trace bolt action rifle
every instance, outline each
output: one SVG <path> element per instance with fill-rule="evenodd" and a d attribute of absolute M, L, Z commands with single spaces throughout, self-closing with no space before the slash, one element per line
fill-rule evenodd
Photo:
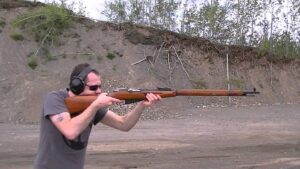
<path fill-rule="evenodd" d="M 122 89 L 117 89 L 107 95 L 109 96 L 120 100 L 124 100 L 126 105 L 127 104 L 133 103 L 147 99 L 146 98 L 146 94 L 149 93 L 157 94 L 161 96 L 163 98 L 181 96 L 253 96 L 260 93 L 254 88 L 253 91 L 231 90 L 225 90 L 217 89 L 219 90 L 201 89 L 182 89 L 160 88 L 155 89 L 157 90 L 152 90 L 144 89 L 120 88 Z M 76 96 L 72 97 L 68 97 L 65 99 L 65 103 L 68 109 L 68 110 L 71 114 L 78 113 L 84 111 L 95 99 L 96 101 L 97 96 Z"/>

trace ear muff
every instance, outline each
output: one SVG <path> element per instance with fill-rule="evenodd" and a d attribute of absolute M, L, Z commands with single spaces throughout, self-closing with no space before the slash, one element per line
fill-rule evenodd
<path fill-rule="evenodd" d="M 70 90 L 76 95 L 78 95 L 83 92 L 85 85 L 84 79 L 85 81 L 87 74 L 94 70 L 90 67 L 87 67 L 77 76 L 72 77 L 72 78 L 69 85 L 70 86 Z"/>

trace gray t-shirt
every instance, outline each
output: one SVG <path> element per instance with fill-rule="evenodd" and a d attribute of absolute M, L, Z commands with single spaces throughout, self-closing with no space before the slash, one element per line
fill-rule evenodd
<path fill-rule="evenodd" d="M 98 111 L 88 127 L 74 140 L 68 140 L 53 124 L 49 118 L 49 115 L 57 114 L 68 111 L 64 102 L 64 98 L 68 97 L 67 90 L 60 90 L 51 92 L 47 95 L 43 106 L 41 119 L 40 130 L 40 141 L 38 150 L 36 158 L 34 162 L 34 169 L 83 169 L 85 158 L 86 149 L 92 126 L 97 124 L 105 115 L 108 109 L 101 109 Z"/>

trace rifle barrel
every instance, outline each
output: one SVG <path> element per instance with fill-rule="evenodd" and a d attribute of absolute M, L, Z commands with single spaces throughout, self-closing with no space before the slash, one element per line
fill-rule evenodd
<path fill-rule="evenodd" d="M 248 94 L 244 91 L 240 90 L 215 90 L 197 89 L 177 89 L 176 92 L 178 96 L 245 96 Z"/>

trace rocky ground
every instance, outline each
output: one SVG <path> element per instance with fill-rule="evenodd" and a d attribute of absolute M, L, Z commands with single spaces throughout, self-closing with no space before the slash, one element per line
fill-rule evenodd
<path fill-rule="evenodd" d="M 299 111 L 300 107 L 299 103 L 292 105 L 255 106 L 239 107 L 215 108 L 197 108 L 183 110 L 188 116 L 171 119 L 140 121 L 134 129 L 126 133 L 122 132 L 100 125 L 96 126 L 91 137 L 86 160 L 86 169 L 127 169 L 131 168 L 150 169 L 181 169 L 185 168 L 192 169 L 204 168 L 208 169 L 231 169 L 235 168 L 242 169 L 293 169 L 300 168 L 300 127 L 299 123 L 300 117 Z M 38 125 L 22 125 L 0 124 L 0 169 L 27 169 L 32 168 L 32 162 L 35 155 L 38 142 Z"/>
<path fill-rule="evenodd" d="M 20 28 L 12 27 L 11 23 L 19 16 L 41 5 L 13 0 L 0 1 L 0 82 L 0 169 L 27 169 L 32 168 L 32 162 L 35 156 L 39 137 L 39 126 L 37 125 L 44 96 L 50 91 L 67 87 L 70 72 L 75 65 L 85 62 L 89 63 L 102 74 L 104 91 L 108 92 L 120 87 L 148 88 L 163 87 L 175 88 L 226 89 L 229 82 L 232 89 L 250 89 L 255 88 L 262 93 L 254 98 L 244 97 L 232 98 L 231 107 L 227 107 L 229 99 L 216 97 L 179 97 L 167 99 L 161 104 L 144 112 L 142 119 L 132 131 L 125 133 L 108 128 L 102 125 L 96 126 L 90 140 L 86 162 L 86 169 L 127 169 L 131 168 L 156 169 L 192 169 L 196 168 L 229 169 L 236 168 L 247 169 L 300 168 L 300 127 L 299 123 L 300 97 L 300 60 L 281 61 L 258 55 L 258 49 L 249 47 L 218 45 L 201 38 L 188 38 L 178 34 L 130 25 L 116 25 L 104 22 L 95 22 L 88 20 L 83 20 L 64 32 L 60 39 L 59 44 L 37 54 L 38 66 L 32 70 L 28 65 L 32 54 L 40 49 L 40 45 L 28 31 Z M 25 37 L 23 41 L 17 41 L 11 38 L 13 33 L 18 33 Z M 226 81 L 227 77 L 227 54 L 229 54 L 229 66 L 230 82 Z M 106 57 L 109 52 L 115 54 L 116 58 L 112 60 Z M 133 105 L 128 105 L 125 109 L 131 109 Z M 139 64 L 134 64 L 142 60 Z"/>
<path fill-rule="evenodd" d="M 203 89 L 227 89 L 229 83 L 231 89 L 251 90 L 255 88 L 262 93 L 254 99 L 246 98 L 237 98 L 232 102 L 237 105 L 285 103 L 299 103 L 300 73 L 300 60 L 280 60 L 260 55 L 258 48 L 230 45 L 215 44 L 206 39 L 189 37 L 181 34 L 130 24 L 115 24 L 101 21 L 97 22 L 92 21 L 87 18 L 75 22 L 72 27 L 64 30 L 58 42 L 46 48 L 42 48 L 41 43 L 36 41 L 32 32 L 28 29 L 11 25 L 16 19 L 42 7 L 41 3 L 32 3 L 19 0 L 0 0 L 0 101 L 0 123 L 37 123 L 39 119 L 39 112 L 45 96 L 48 92 L 68 87 L 70 74 L 74 66 L 80 63 L 88 63 L 101 74 L 103 91 L 110 92 L 118 88 L 132 88 L 153 89 L 157 87 L 180 89 L 188 89 L 192 88 Z M 180 109 L 184 104 L 188 107 L 199 107 L 215 105 L 227 105 L 228 100 L 215 97 L 192 98 L 188 97 L 178 97 L 169 102 L 165 101 L 163 105 L 152 111 L 155 116 L 144 116 L 145 119 L 157 120 L 182 115 L 172 110 Z M 24 40 L 16 40 L 12 37 L 15 33 L 22 36 Z M 33 68 L 29 66 L 32 60 L 36 61 L 37 67 Z M 115 59 L 110 59 L 108 54 L 113 54 Z M 228 66 L 226 57 L 228 55 Z"/>

